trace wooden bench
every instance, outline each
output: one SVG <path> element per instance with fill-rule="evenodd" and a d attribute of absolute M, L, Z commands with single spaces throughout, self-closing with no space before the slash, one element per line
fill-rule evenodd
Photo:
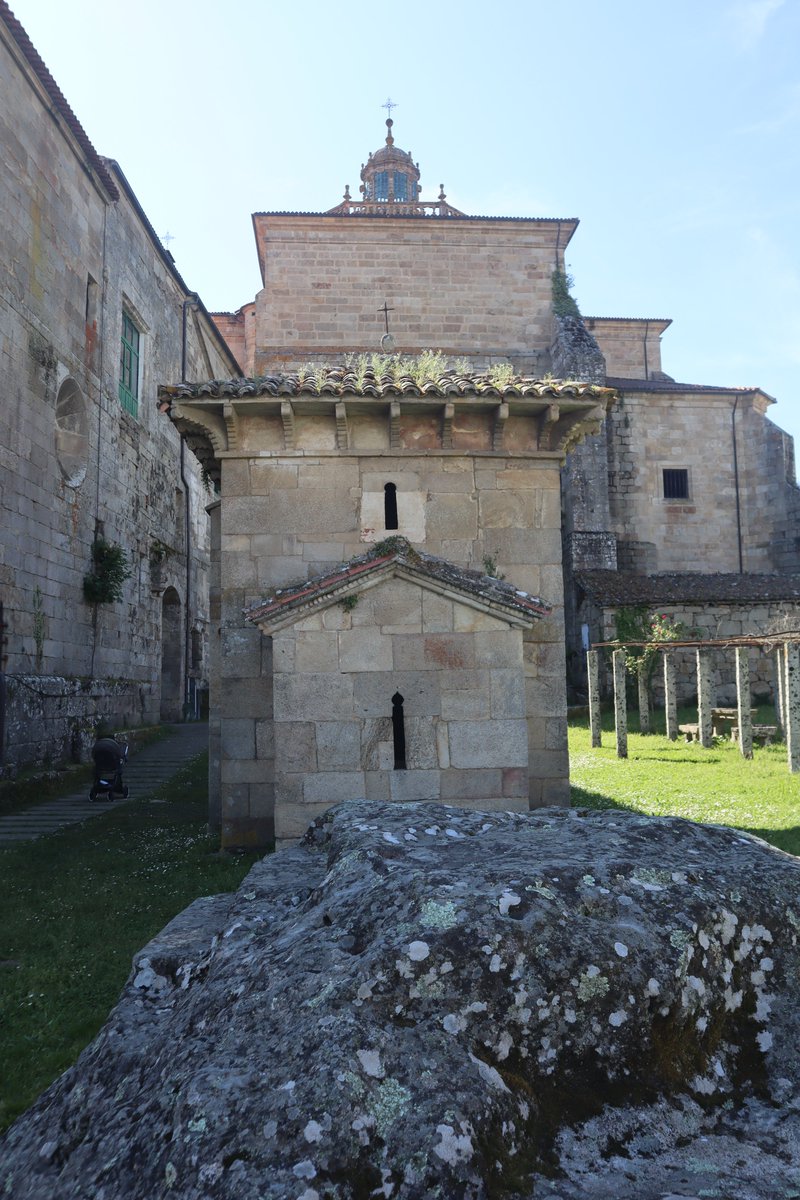
<path fill-rule="evenodd" d="M 694 740 L 699 740 L 699 724 L 680 724 L 678 727 L 680 732 L 684 734 L 686 742 L 691 742 Z"/>
<path fill-rule="evenodd" d="M 755 724 L 752 727 L 752 734 L 753 740 L 758 742 L 765 747 L 770 745 L 772 741 L 778 734 L 778 727 L 773 725 Z M 731 733 L 731 740 L 735 742 L 739 741 L 739 726 L 733 726 Z"/>

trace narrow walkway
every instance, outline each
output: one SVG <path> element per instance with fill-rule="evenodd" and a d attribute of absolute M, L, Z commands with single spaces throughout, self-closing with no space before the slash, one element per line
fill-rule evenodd
<path fill-rule="evenodd" d="M 169 735 L 131 754 L 123 773 L 125 783 L 129 788 L 131 800 L 147 798 L 185 765 L 208 748 L 208 725 L 202 722 L 168 726 Z M 108 811 L 111 805 L 106 802 L 89 802 L 87 784 L 83 789 L 59 798 L 48 800 L 20 811 L 0 817 L 0 846 L 47 835 L 67 825 L 80 822 Z M 116 799 L 113 804 L 126 803 Z"/>

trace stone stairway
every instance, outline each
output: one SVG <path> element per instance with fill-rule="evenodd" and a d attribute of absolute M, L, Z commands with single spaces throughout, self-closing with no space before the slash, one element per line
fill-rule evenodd
<path fill-rule="evenodd" d="M 123 773 L 124 782 L 129 787 L 129 800 L 147 798 L 182 768 L 208 748 L 208 726 L 203 722 L 168 726 L 168 736 L 131 754 Z M 47 835 L 63 827 L 100 815 L 112 806 L 106 802 L 89 802 L 88 785 L 80 791 L 33 805 L 17 813 L 0 816 L 0 846 Z M 124 800 L 115 799 L 112 804 L 125 804 Z"/>

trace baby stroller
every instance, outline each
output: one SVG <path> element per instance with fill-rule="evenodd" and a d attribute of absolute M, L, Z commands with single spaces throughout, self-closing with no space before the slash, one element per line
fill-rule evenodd
<path fill-rule="evenodd" d="M 95 743 L 92 750 L 94 765 L 94 781 L 88 796 L 90 801 L 112 801 L 116 795 L 122 798 L 127 798 L 129 794 L 128 788 L 124 785 L 122 777 L 122 766 L 127 761 L 128 747 L 126 743 L 121 743 L 112 737 L 101 737 Z"/>

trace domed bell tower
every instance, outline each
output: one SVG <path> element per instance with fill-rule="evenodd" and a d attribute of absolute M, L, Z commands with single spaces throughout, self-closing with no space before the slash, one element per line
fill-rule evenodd
<path fill-rule="evenodd" d="M 370 156 L 367 163 L 362 166 L 360 191 L 365 201 L 392 203 L 396 202 L 405 203 L 417 201 L 419 196 L 420 165 L 414 163 L 411 153 L 397 148 L 392 135 L 393 119 L 386 118 L 387 133 L 385 146 Z"/>

